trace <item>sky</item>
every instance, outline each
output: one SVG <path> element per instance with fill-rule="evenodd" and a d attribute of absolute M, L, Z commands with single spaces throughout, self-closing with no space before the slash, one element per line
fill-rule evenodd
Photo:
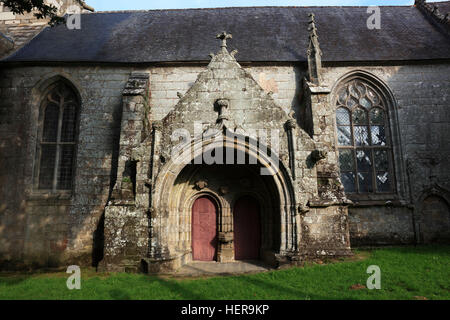
<path fill-rule="evenodd" d="M 228 7 L 245 6 L 329 6 L 358 6 L 381 5 L 412 5 L 415 0 L 85 0 L 86 3 L 95 8 L 96 11 L 125 10 L 165 9 L 198 8 Z M 439 2 L 437 1 L 427 1 L 430 2 Z"/>

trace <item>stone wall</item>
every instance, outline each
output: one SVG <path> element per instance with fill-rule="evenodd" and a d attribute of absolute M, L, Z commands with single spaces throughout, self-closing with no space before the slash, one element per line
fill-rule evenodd
<path fill-rule="evenodd" d="M 62 263 L 91 263 L 96 241 L 101 241 L 102 217 L 116 179 L 119 154 L 118 150 L 123 101 L 122 93 L 132 71 L 150 72 L 151 115 L 153 120 L 160 120 L 172 110 L 179 100 L 177 92 L 184 96 L 204 66 L 154 67 L 135 69 L 127 67 L 29 67 L 1 68 L 0 73 L 0 255 L 1 261 L 36 263 L 40 265 L 56 265 Z M 450 64 L 443 63 L 374 67 L 367 66 L 355 67 L 336 66 L 324 68 L 324 84 L 331 92 L 315 92 L 313 102 L 326 106 L 331 99 L 336 82 L 351 71 L 363 70 L 374 75 L 387 84 L 396 100 L 398 117 L 398 137 L 400 154 L 397 160 L 401 165 L 396 170 L 399 195 L 392 204 L 364 202 L 348 207 L 351 245 L 365 244 L 410 243 L 414 238 L 414 232 L 419 233 L 423 202 L 431 195 L 437 195 L 448 201 L 450 174 L 448 168 L 450 150 L 449 123 Z M 31 188 L 35 158 L 38 115 L 41 93 L 54 80 L 60 76 L 67 78 L 78 89 L 82 101 L 74 196 L 64 199 L 48 195 L 35 194 Z M 308 117 L 301 109 L 304 69 L 292 66 L 258 66 L 245 68 L 266 92 L 272 91 L 274 101 L 286 110 L 298 110 L 297 121 L 304 126 Z M 335 137 L 332 107 L 328 105 L 324 110 L 312 110 L 316 116 L 310 118 L 315 143 L 326 151 L 327 163 L 336 163 L 337 159 L 333 144 Z M 322 209 L 317 202 L 309 213 L 306 209 L 302 218 L 312 239 L 333 234 L 334 230 L 321 231 L 324 219 L 334 220 L 333 215 L 339 213 L 340 207 L 333 205 Z M 319 162 L 318 171 L 324 173 L 336 172 Z M 329 236 L 330 241 L 347 241 Z M 336 177 L 324 175 L 320 178 L 328 179 Z M 341 221 L 339 227 L 346 223 Z"/>
<path fill-rule="evenodd" d="M 0 140 L 0 155 L 2 163 L 0 170 L 1 185 L 9 187 L 0 189 L 1 250 L 2 260 L 19 261 L 32 261 L 42 265 L 70 259 L 72 253 L 78 256 L 83 253 L 86 264 L 92 259 L 93 235 L 98 226 L 111 189 L 115 181 L 120 122 L 122 113 L 122 93 L 132 69 L 128 68 L 72 67 L 23 67 L 10 69 L 5 68 L 1 69 Z M 70 80 L 79 91 L 82 101 L 74 196 L 69 199 L 57 199 L 48 195 L 35 195 L 31 189 L 33 177 L 33 166 L 35 154 L 40 95 L 58 74 Z M 151 96 L 152 116 L 155 120 L 162 119 L 178 102 L 177 91 L 184 93 L 195 80 L 202 68 L 183 67 L 173 68 L 148 68 L 151 75 Z M 296 88 L 293 67 L 273 67 L 268 69 L 281 80 L 280 87 L 289 83 L 291 90 L 284 92 L 280 99 L 295 101 Z M 276 99 L 279 93 L 273 93 Z M 11 170 L 17 174 L 11 175 Z M 267 76 L 270 82 L 271 76 Z"/>
<path fill-rule="evenodd" d="M 363 244 L 410 243 L 420 238 L 420 225 L 422 218 L 422 204 L 427 195 L 435 194 L 448 201 L 450 186 L 450 139 L 447 133 L 450 129 L 450 63 L 374 67 L 369 66 L 353 67 L 336 66 L 324 68 L 324 84 L 332 88 L 346 75 L 355 70 L 362 70 L 370 73 L 385 83 L 392 92 L 394 99 L 397 118 L 391 118 L 391 127 L 398 128 L 392 132 L 394 142 L 398 143 L 400 147 L 395 150 L 395 169 L 398 197 L 381 202 L 361 201 L 355 206 L 349 208 L 349 218 L 352 244 Z M 386 203 L 390 200 L 395 203 Z"/>
<path fill-rule="evenodd" d="M 155 67 L 150 70 L 151 74 L 150 89 L 151 94 L 150 103 L 152 107 L 151 114 L 153 120 L 161 120 L 177 103 L 179 99 L 177 93 L 185 94 L 187 90 L 191 87 L 197 78 L 198 74 L 204 70 L 205 66 L 188 67 L 184 66 L 178 66 L 176 67 Z M 285 66 L 264 66 L 246 67 L 244 64 L 244 69 L 249 72 L 262 88 L 267 92 L 273 92 L 272 96 L 276 103 L 284 109 L 288 114 L 291 110 L 298 111 L 302 92 L 301 82 L 306 73 L 301 67 Z"/>
<path fill-rule="evenodd" d="M 2 69 L 0 79 L 0 160 L 1 164 L 0 169 L 0 260 L 34 262 L 41 265 L 47 265 L 61 260 L 66 262 L 75 256 L 75 262 L 89 264 L 92 259 L 93 240 L 94 232 L 97 228 L 114 181 L 122 104 L 122 92 L 130 73 L 129 68 L 106 68 L 84 67 L 64 68 L 30 67 L 28 68 Z M 76 162 L 74 191 L 72 196 L 65 199 L 54 195 L 39 194 L 32 189 L 36 147 L 37 128 L 40 100 L 45 89 L 54 81 L 58 81 L 60 76 L 65 77 L 77 88 L 81 98 L 81 112 L 79 122 L 78 152 Z"/>

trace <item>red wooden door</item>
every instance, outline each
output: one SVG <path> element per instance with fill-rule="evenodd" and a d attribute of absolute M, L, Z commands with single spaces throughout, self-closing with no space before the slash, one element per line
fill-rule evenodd
<path fill-rule="evenodd" d="M 193 260 L 206 261 L 212 261 L 216 258 L 217 236 L 217 212 L 215 204 L 207 197 L 199 197 L 194 203 L 192 210 L 192 240 Z"/>
<path fill-rule="evenodd" d="M 257 201 L 251 197 L 245 197 L 241 198 L 236 202 L 233 215 L 234 227 L 234 240 L 235 260 L 254 260 L 259 259 L 259 254 L 261 242 L 260 226 L 260 219 L 259 206 Z"/>

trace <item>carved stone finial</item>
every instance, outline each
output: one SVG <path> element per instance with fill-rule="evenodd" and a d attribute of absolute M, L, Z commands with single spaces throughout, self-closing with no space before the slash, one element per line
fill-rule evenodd
<path fill-rule="evenodd" d="M 309 44 L 307 52 L 308 62 L 308 69 L 309 81 L 319 86 L 321 79 L 321 58 L 322 54 L 319 43 L 318 38 L 316 25 L 315 20 L 315 16 L 313 12 L 309 14 L 310 19 L 309 23 L 309 27 L 308 29 L 310 33 L 309 38 Z"/>
<path fill-rule="evenodd" d="M 217 122 L 222 122 L 225 120 L 229 120 L 228 116 L 228 112 L 229 102 L 227 99 L 220 99 L 216 101 L 218 108 L 219 115 L 218 116 Z"/>
<path fill-rule="evenodd" d="M 226 50 L 227 46 L 227 41 L 228 39 L 232 39 L 232 34 L 229 34 L 225 31 L 220 34 L 217 35 L 216 38 L 222 40 L 221 46 L 222 50 Z"/>

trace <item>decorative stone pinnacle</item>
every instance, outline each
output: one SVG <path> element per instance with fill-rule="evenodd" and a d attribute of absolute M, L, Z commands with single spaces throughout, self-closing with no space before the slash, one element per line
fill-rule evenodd
<path fill-rule="evenodd" d="M 222 41 L 221 48 L 226 49 L 227 47 L 227 42 L 225 42 L 229 39 L 232 39 L 232 34 L 229 34 L 225 31 L 215 37 L 218 39 L 221 39 Z"/>
<path fill-rule="evenodd" d="M 309 13 L 310 20 L 308 29 L 310 33 L 309 38 L 309 45 L 307 50 L 308 66 L 309 81 L 316 85 L 320 85 L 321 79 L 321 57 L 322 53 L 320 47 L 318 39 L 317 30 L 315 22 L 315 13 Z"/>
<path fill-rule="evenodd" d="M 315 24 L 315 15 L 314 13 L 310 13 L 309 15 L 310 19 L 309 23 L 310 25 L 309 29 L 310 33 L 310 37 L 312 36 L 316 36 L 317 38 L 317 30 Z"/>
<path fill-rule="evenodd" d="M 309 22 L 310 27 L 309 25 L 308 31 L 310 32 L 309 38 L 310 40 L 310 47 L 311 45 L 317 49 L 319 48 L 318 36 L 317 33 L 317 28 L 315 24 L 315 17 L 314 13 L 310 13 L 309 16 L 311 19 Z M 321 53 L 319 49 L 319 53 Z"/>

